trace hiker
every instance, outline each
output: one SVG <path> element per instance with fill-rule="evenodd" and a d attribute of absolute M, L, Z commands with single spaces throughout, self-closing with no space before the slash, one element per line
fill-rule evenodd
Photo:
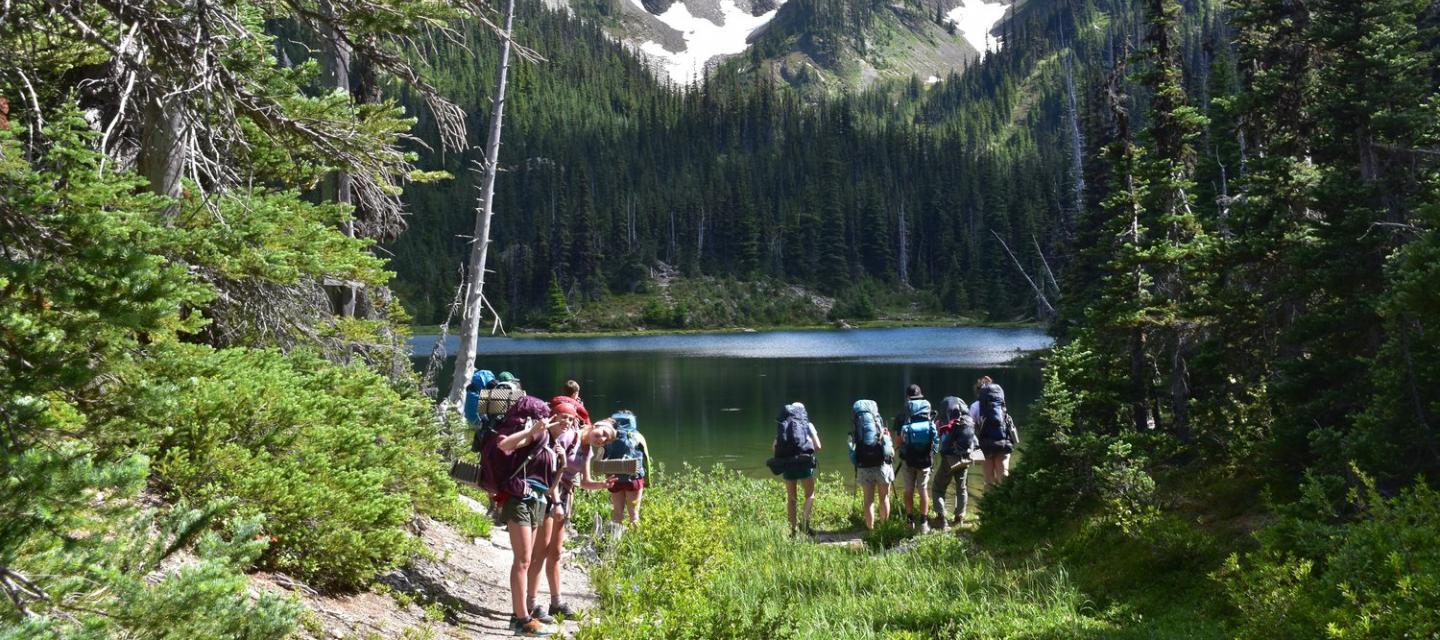
<path fill-rule="evenodd" d="M 562 394 L 552 399 L 552 404 L 558 400 L 569 403 L 575 407 L 582 423 L 586 426 L 592 425 L 589 413 L 580 397 L 580 384 L 574 380 L 567 380 L 563 386 Z"/>
<path fill-rule="evenodd" d="M 637 465 L 635 474 L 613 474 L 608 476 L 607 486 L 611 495 L 612 513 L 612 522 L 617 525 L 622 524 L 622 516 L 628 516 L 628 523 L 633 524 L 638 522 L 642 497 L 651 464 L 645 439 L 637 427 L 635 414 L 628 410 L 622 410 L 611 416 L 617 436 L 603 448 L 603 460 L 635 460 Z"/>
<path fill-rule="evenodd" d="M 1003 389 L 987 376 L 977 381 L 977 399 L 975 407 L 978 417 L 975 422 L 980 447 L 985 456 L 982 468 L 986 487 L 991 487 L 1007 477 L 1010 454 L 1018 444 L 1018 434 L 1006 408 Z"/>
<path fill-rule="evenodd" d="M 521 399 L 506 415 L 493 440 L 493 448 L 487 448 L 484 468 L 490 474 L 503 474 L 503 480 L 493 481 L 502 520 L 506 526 L 512 548 L 510 579 L 512 610 L 510 629 L 519 635 L 534 636 L 550 635 L 551 631 L 546 624 L 532 616 L 526 601 L 529 590 L 530 571 L 537 533 L 544 521 L 546 509 L 558 471 L 558 459 L 551 445 L 551 432 L 556 423 L 547 404 L 537 398 L 528 396 Z"/>
<path fill-rule="evenodd" d="M 914 528 L 921 534 L 927 533 L 929 529 L 927 516 L 930 504 L 929 492 L 930 472 L 938 442 L 930 403 L 924 398 L 919 385 L 912 384 L 907 387 L 905 410 L 896 416 L 895 425 L 898 440 L 896 448 L 903 463 L 901 474 L 905 481 L 904 509 Z M 919 507 L 917 512 L 915 497 L 917 490 L 919 494 Z"/>
<path fill-rule="evenodd" d="M 815 491 L 816 455 L 822 446 L 816 428 L 810 421 L 803 403 L 795 402 L 784 406 L 777 418 L 777 434 L 771 449 L 776 459 L 789 461 L 781 474 L 786 486 L 787 498 L 787 515 L 792 536 L 801 529 L 809 534 L 809 519 L 812 511 Z M 799 529 L 797 529 L 797 483 L 804 487 L 805 500 Z"/>
<path fill-rule="evenodd" d="M 941 422 L 937 428 L 940 438 L 940 463 L 936 471 L 932 490 L 934 509 L 938 521 L 937 526 L 943 531 L 951 525 L 959 527 L 963 522 L 968 503 L 968 487 L 967 478 L 972 459 L 972 453 L 978 446 L 973 421 L 963 400 L 954 395 L 943 398 L 939 418 Z M 956 505 L 953 523 L 947 523 L 945 504 L 947 489 L 953 480 L 956 492 Z"/>
<path fill-rule="evenodd" d="M 856 469 L 856 483 L 863 489 L 863 504 L 862 511 L 866 530 L 873 530 L 875 522 L 875 503 L 878 496 L 880 520 L 888 519 L 890 511 L 889 497 L 890 487 L 894 480 L 894 452 L 891 446 L 891 437 L 880 416 L 878 406 L 873 400 L 861 399 L 852 404 L 852 429 L 850 437 L 850 454 Z"/>
<path fill-rule="evenodd" d="M 527 578 L 527 609 L 531 617 L 545 624 L 553 624 L 555 613 L 571 618 L 576 612 L 562 600 L 561 581 L 561 559 L 564 549 L 565 530 L 572 511 L 574 492 L 577 480 L 584 484 L 588 478 L 578 477 L 586 468 L 593 447 L 602 447 L 614 438 L 614 429 L 608 423 L 592 426 L 577 408 L 575 397 L 558 396 L 549 401 L 553 419 L 549 432 L 560 470 L 553 501 L 548 502 L 545 518 L 537 531 Z M 536 604 L 539 585 L 539 576 L 543 569 L 549 587 L 550 603 L 548 607 Z M 605 488 L 605 483 L 591 482 L 585 488 Z"/>

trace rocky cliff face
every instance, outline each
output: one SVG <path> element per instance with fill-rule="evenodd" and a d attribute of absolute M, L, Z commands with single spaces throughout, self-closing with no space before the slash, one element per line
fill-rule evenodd
<path fill-rule="evenodd" d="M 863 87 L 878 79 L 915 77 L 932 82 L 962 70 L 1002 44 L 996 28 L 1012 9 L 1015 0 L 908 0 L 879 4 L 856 0 L 613 0 L 608 21 L 610 32 L 646 58 L 659 78 L 683 85 L 699 80 L 724 64 L 735 72 L 767 76 L 794 84 L 814 84 L 830 88 Z"/>

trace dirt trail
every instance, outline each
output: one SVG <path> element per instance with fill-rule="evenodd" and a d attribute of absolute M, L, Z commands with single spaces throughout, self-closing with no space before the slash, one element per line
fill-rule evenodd
<path fill-rule="evenodd" d="M 254 576 L 256 588 L 284 591 L 298 595 L 313 614 L 297 633 L 301 637 L 323 639 L 425 637 L 426 628 L 436 638 L 509 638 L 510 594 L 508 584 L 511 548 L 506 530 L 495 526 L 488 539 L 468 539 L 446 523 L 424 519 L 420 536 L 427 550 L 427 555 L 381 577 L 377 589 L 352 595 L 321 595 L 283 576 L 262 573 Z M 585 565 L 568 550 L 561 575 L 566 602 L 583 612 L 596 604 Z M 554 637 L 570 637 L 579 625 L 574 621 L 566 621 Z M 548 590 L 542 578 L 539 600 L 548 603 Z"/>

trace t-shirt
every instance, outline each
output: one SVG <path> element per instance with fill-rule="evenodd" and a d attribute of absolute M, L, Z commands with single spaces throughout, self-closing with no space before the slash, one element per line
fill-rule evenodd
<path fill-rule="evenodd" d="M 973 421 L 978 425 L 980 421 L 980 402 L 977 400 L 971 403 L 969 407 L 969 413 Z"/>

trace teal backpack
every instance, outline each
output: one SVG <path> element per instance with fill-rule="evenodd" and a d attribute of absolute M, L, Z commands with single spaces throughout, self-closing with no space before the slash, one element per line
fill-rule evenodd
<path fill-rule="evenodd" d="M 933 421 L 930 403 L 923 399 L 907 400 L 907 423 L 902 426 L 902 437 L 904 444 L 901 454 L 905 464 L 917 469 L 929 468 L 933 462 L 932 456 L 937 446 L 937 430 Z"/>
<path fill-rule="evenodd" d="M 635 415 L 627 410 L 615 413 L 612 417 L 616 427 L 617 434 L 616 438 L 605 446 L 603 453 L 603 460 L 637 460 L 637 473 L 633 475 L 616 475 L 617 480 L 628 481 L 646 477 L 647 473 L 644 465 L 645 453 L 640 443 Z"/>

